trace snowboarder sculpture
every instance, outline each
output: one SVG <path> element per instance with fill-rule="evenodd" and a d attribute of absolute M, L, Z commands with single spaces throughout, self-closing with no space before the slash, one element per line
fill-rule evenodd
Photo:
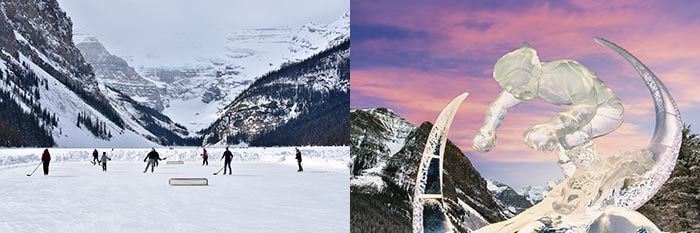
<path fill-rule="evenodd" d="M 509 109 L 514 107 L 523 102 L 537 98 L 551 104 L 566 107 L 566 111 L 556 114 L 550 121 L 532 126 L 524 134 L 526 145 L 538 151 L 551 151 L 560 146 L 560 163 L 566 177 L 573 174 L 574 166 L 587 166 L 596 159 L 578 157 L 580 151 L 593 150 L 594 146 L 591 139 L 605 135 L 617 129 L 623 123 L 623 107 L 618 97 L 592 72 L 579 62 L 572 60 L 559 60 L 548 62 L 540 62 L 536 51 L 525 42 L 522 47 L 503 56 L 495 64 L 493 76 L 503 89 L 495 100 L 490 104 L 485 116 L 483 125 L 473 138 L 473 149 L 482 152 L 487 152 L 495 146 L 496 136 L 496 131 Z"/>
<path fill-rule="evenodd" d="M 599 37 L 597 42 L 609 47 L 624 57 L 637 70 L 652 94 L 656 113 L 656 129 L 651 143 L 644 149 L 619 153 L 600 158 L 592 139 L 608 134 L 618 128 L 623 123 L 623 108 L 618 97 L 592 72 L 578 62 L 571 60 L 560 60 L 541 63 L 535 50 L 526 43 L 520 48 L 501 57 L 494 66 L 494 77 L 503 89 L 496 100 L 489 106 L 482 126 L 477 132 L 473 140 L 473 149 L 485 153 L 495 147 L 496 131 L 508 110 L 523 102 L 537 98 L 554 105 L 563 106 L 567 109 L 555 115 L 550 121 L 532 126 L 524 134 L 525 144 L 538 151 L 548 151 L 557 150 L 565 179 L 553 188 L 542 201 L 521 213 L 505 221 L 488 225 L 474 232 L 538 232 L 544 229 L 581 231 L 588 229 L 617 229 L 606 222 L 611 219 L 635 219 L 635 223 L 629 226 L 645 232 L 655 232 L 659 229 L 642 215 L 634 211 L 651 197 L 669 176 L 680 148 L 680 130 L 682 123 L 675 103 L 659 79 L 636 58 L 620 47 Z"/>

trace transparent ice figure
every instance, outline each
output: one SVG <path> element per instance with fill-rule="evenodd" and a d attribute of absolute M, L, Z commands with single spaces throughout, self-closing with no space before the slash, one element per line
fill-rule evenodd
<path fill-rule="evenodd" d="M 614 224 L 609 226 L 599 223 L 617 219 L 636 224 L 623 226 L 650 232 L 658 230 L 647 218 L 633 211 L 652 197 L 668 178 L 675 164 L 680 146 L 682 122 L 676 105 L 663 83 L 644 65 L 628 52 L 616 45 L 603 39 L 595 40 L 612 49 L 632 64 L 649 89 L 655 106 L 656 120 L 655 130 L 652 140 L 646 148 L 604 157 L 600 157 L 592 139 L 603 136 L 617 129 L 622 123 L 624 115 L 623 107 L 618 97 L 592 72 L 580 63 L 572 60 L 540 61 L 535 50 L 527 44 L 501 57 L 494 66 L 494 76 L 503 90 L 488 108 L 483 125 L 477 132 L 473 141 L 473 149 L 486 153 L 496 145 L 496 130 L 509 109 L 523 102 L 537 98 L 545 102 L 564 107 L 564 111 L 558 113 L 547 122 L 533 125 L 524 134 L 525 144 L 538 151 L 557 151 L 560 164 L 565 177 L 564 181 L 552 189 L 541 202 L 511 219 L 481 228 L 476 232 L 535 232 L 549 229 L 570 232 L 595 232 L 599 229 L 615 231 Z M 414 218 L 414 230 L 423 226 L 416 226 Z M 425 187 L 424 177 L 421 186 Z"/>

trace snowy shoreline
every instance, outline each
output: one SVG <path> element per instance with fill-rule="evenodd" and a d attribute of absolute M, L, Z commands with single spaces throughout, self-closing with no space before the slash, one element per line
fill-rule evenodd
<path fill-rule="evenodd" d="M 308 146 L 306 147 L 298 147 L 302 153 L 304 166 L 332 170 L 347 170 L 350 162 L 350 147 L 332 147 Z M 296 166 L 294 156 L 294 147 L 247 147 L 245 148 L 230 148 L 234 155 L 233 162 L 239 162 L 275 163 Z M 44 148 L 0 148 L 0 170 L 31 165 L 38 163 Z M 91 161 L 93 148 L 49 148 L 52 158 L 52 162 L 68 162 Z M 202 147 L 158 147 L 157 151 L 161 157 L 167 157 L 167 160 L 201 161 Z M 137 161 L 141 163 L 146 154 L 152 149 L 148 148 L 97 148 L 100 153 L 105 152 L 115 161 Z M 220 158 L 225 148 L 212 147 L 207 149 L 211 161 L 215 161 Z"/>

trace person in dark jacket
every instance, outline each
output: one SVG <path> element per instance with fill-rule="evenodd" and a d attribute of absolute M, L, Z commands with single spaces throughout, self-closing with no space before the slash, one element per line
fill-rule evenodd
<path fill-rule="evenodd" d="M 44 175 L 48 175 L 49 173 L 49 166 L 51 158 L 48 149 L 45 149 L 42 155 L 41 160 L 42 160 L 43 168 Z"/>
<path fill-rule="evenodd" d="M 224 162 L 225 162 L 224 167 L 224 176 L 226 173 L 226 169 L 228 166 L 229 174 L 230 175 L 232 174 L 231 163 L 233 155 L 232 154 L 230 150 L 229 152 L 229 147 L 226 147 L 226 149 L 221 158 L 221 160 L 225 159 Z"/>
<path fill-rule="evenodd" d="M 150 165 L 151 169 L 151 172 L 154 172 L 154 169 L 157 161 L 162 160 L 159 156 L 159 155 L 153 147 L 152 150 L 152 151 L 148 153 L 146 157 L 144 158 L 144 162 L 148 161 L 147 165 L 143 173 L 146 173 Z"/>
<path fill-rule="evenodd" d="M 298 163 L 298 172 L 302 172 L 303 170 L 303 168 L 301 164 L 302 162 L 302 158 L 301 153 L 299 149 L 295 147 L 296 153 L 296 159 Z"/>
<path fill-rule="evenodd" d="M 110 160 L 111 162 L 111 158 L 107 156 L 106 152 L 103 152 L 103 154 L 100 160 L 101 160 L 101 164 L 102 166 L 103 172 L 106 172 L 107 170 L 107 160 Z"/>
<path fill-rule="evenodd" d="M 203 149 L 203 153 L 201 155 L 203 159 L 202 167 L 203 166 L 208 166 L 208 156 L 207 151 L 204 147 Z"/>
<path fill-rule="evenodd" d="M 98 159 L 99 154 L 97 149 L 94 149 L 93 153 L 92 154 L 93 158 L 91 162 L 94 165 L 98 165 L 96 164 L 100 163 L 99 157 Z"/>

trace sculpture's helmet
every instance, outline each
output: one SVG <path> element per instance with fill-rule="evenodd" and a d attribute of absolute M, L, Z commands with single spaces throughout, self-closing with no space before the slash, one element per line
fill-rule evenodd
<path fill-rule="evenodd" d="M 539 59 L 535 50 L 525 43 L 520 48 L 504 55 L 496 63 L 494 69 L 494 79 L 499 82 L 502 88 L 513 95 L 517 98 L 523 100 L 529 100 L 533 98 L 537 95 L 538 85 L 538 81 L 542 75 L 541 65 Z"/>

